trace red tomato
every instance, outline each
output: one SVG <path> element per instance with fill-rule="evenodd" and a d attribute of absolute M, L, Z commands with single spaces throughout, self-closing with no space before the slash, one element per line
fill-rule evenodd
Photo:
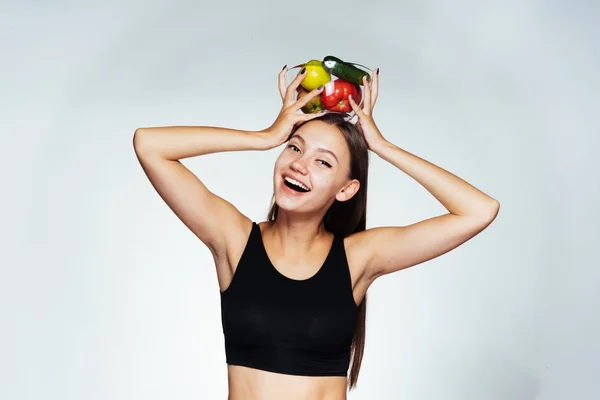
<path fill-rule="evenodd" d="M 354 101 L 358 104 L 360 104 L 362 96 L 362 92 L 358 86 L 341 79 L 337 79 L 325 85 L 325 89 L 321 94 L 321 102 L 323 107 L 328 110 L 345 113 L 352 111 L 352 108 L 349 102 L 348 98 L 351 94 Z"/>

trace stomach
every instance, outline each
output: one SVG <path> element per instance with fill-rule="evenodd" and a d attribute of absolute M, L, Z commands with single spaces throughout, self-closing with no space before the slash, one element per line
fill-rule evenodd
<path fill-rule="evenodd" d="M 276 373 L 242 366 L 228 365 L 228 400 L 346 400 L 347 378 L 342 376 L 315 377 L 311 376 L 299 376 Z"/>

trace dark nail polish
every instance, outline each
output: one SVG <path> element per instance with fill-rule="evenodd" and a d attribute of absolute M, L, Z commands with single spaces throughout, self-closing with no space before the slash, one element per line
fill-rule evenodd
<path fill-rule="evenodd" d="M 306 69 L 304 66 L 300 72 L 300 74 L 304 74 L 306 70 Z"/>
<path fill-rule="evenodd" d="M 325 113 L 328 111 L 324 109 L 320 111 L 321 114 Z"/>
<path fill-rule="evenodd" d="M 323 85 L 321 85 L 316 89 L 319 90 L 323 89 Z"/>
<path fill-rule="evenodd" d="M 376 71 L 376 74 L 379 75 L 379 66 Z"/>
<path fill-rule="evenodd" d="M 282 68 L 282 72 L 287 66 L 287 64 L 283 66 L 285 67 Z"/>

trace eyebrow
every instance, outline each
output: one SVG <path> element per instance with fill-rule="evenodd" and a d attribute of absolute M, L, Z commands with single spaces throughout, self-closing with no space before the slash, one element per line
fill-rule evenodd
<path fill-rule="evenodd" d="M 317 150 L 321 152 L 329 154 L 339 163 L 339 161 L 336 155 L 332 151 L 322 147 L 319 147 Z M 303 137 L 298 134 L 296 134 L 291 138 L 296 138 L 304 144 L 305 144 L 305 141 Z"/>

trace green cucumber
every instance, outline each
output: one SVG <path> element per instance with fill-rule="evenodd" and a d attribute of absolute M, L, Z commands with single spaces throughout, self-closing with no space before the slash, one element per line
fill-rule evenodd
<path fill-rule="evenodd" d="M 326 56 L 322 62 L 324 68 L 331 74 L 343 80 L 359 85 L 363 85 L 363 77 L 367 75 L 367 81 L 370 82 L 371 78 L 368 72 L 358 68 L 352 63 L 345 62 L 340 59 L 333 56 Z"/>

